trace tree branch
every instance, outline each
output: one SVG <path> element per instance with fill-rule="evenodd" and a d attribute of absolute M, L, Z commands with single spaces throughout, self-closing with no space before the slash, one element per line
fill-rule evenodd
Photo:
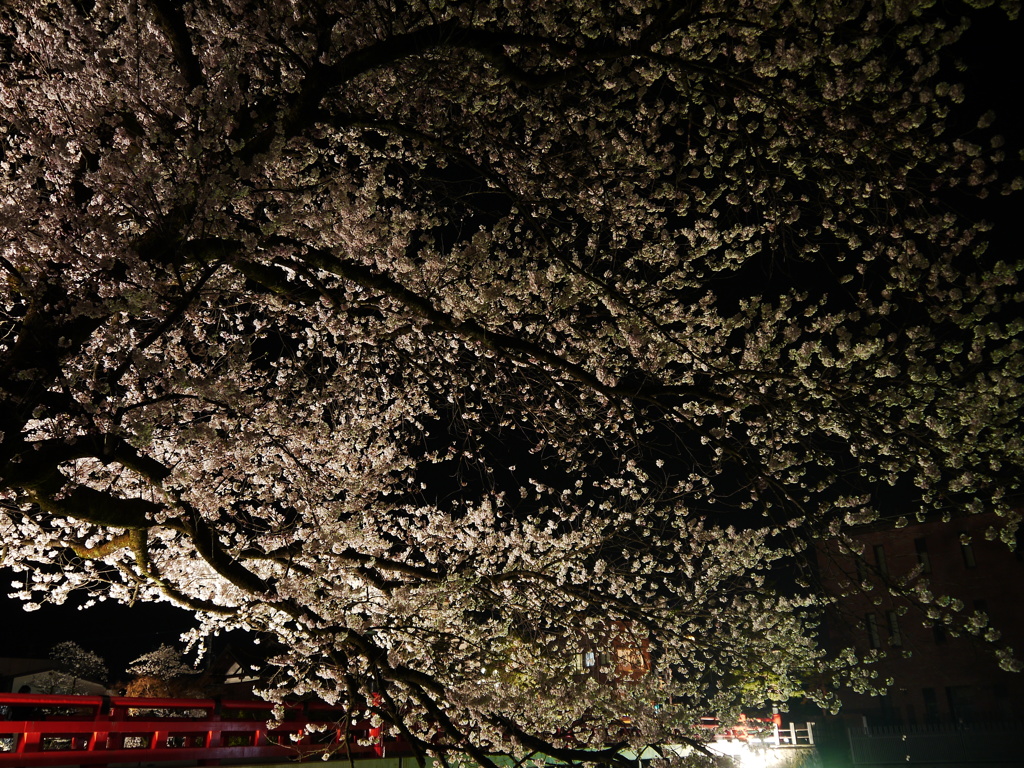
<path fill-rule="evenodd" d="M 149 0 L 159 26 L 166 36 L 181 70 L 182 76 L 191 89 L 204 85 L 204 80 L 201 63 L 195 53 L 192 37 L 180 8 L 173 0 Z"/>
<path fill-rule="evenodd" d="M 237 609 L 223 606 L 207 601 L 188 596 L 166 581 L 153 563 L 149 554 L 148 535 L 146 529 L 130 532 L 130 545 L 135 555 L 137 564 L 142 574 L 154 582 L 171 600 L 180 605 L 191 610 L 222 615 L 233 615 L 237 613 Z"/>
<path fill-rule="evenodd" d="M 60 472 L 55 472 L 53 479 L 34 487 L 23 486 L 28 496 L 41 510 L 60 517 L 68 517 L 101 526 L 135 529 L 154 526 L 154 515 L 164 508 L 160 505 L 141 499 L 121 498 L 83 486 L 78 486 L 69 491 L 65 489 L 69 481 Z"/>

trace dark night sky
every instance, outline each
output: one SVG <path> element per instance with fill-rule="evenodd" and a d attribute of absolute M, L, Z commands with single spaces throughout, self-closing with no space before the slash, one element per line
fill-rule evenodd
<path fill-rule="evenodd" d="M 0 656 L 44 657 L 54 643 L 72 639 L 107 659 L 113 678 L 117 678 L 132 659 L 165 643 L 171 643 L 192 624 L 187 613 L 166 604 L 126 606 L 104 603 L 85 611 L 76 610 L 73 606 L 44 606 L 41 610 L 29 613 L 23 611 L 19 602 L 5 597 L 6 589 L 0 586 Z M 980 13 L 956 52 L 967 65 L 967 72 L 953 76 L 968 83 L 968 95 L 963 114 L 974 117 L 992 107 L 998 112 L 994 129 L 1006 136 L 1008 154 L 1015 155 L 1024 144 L 1024 111 L 1019 102 L 1024 89 L 1024 69 L 1021 52 L 1024 47 L 1024 22 L 1009 23 L 992 9 Z M 1012 198 L 992 198 L 970 214 L 995 219 L 998 228 L 992 247 L 1006 252 L 1000 256 L 1012 260 L 1020 257 L 1020 243 L 1024 237 L 1024 208 L 1019 194 Z M 1014 172 L 1020 173 L 1022 163 L 1016 158 Z M 0 583 L 5 585 L 9 577 L 5 573 Z"/>
<path fill-rule="evenodd" d="M 106 660 L 113 680 L 119 678 L 128 664 L 142 654 L 155 649 L 165 643 L 174 644 L 180 634 L 191 626 L 190 614 L 166 604 L 139 604 L 131 607 L 105 602 L 83 611 L 71 606 L 43 606 L 39 611 L 25 612 L 20 601 L 7 598 L 5 589 L 0 599 L 0 656 L 9 657 L 46 658 L 50 647 L 65 640 L 74 640 L 86 649 L 96 652 Z"/>
<path fill-rule="evenodd" d="M 1021 96 L 1024 88 L 1024 18 L 1009 23 L 997 10 L 989 9 L 980 13 L 955 50 L 957 55 L 967 67 L 964 73 L 950 72 L 949 78 L 965 83 L 967 91 L 961 114 L 970 121 L 990 109 L 995 111 L 996 119 L 991 130 L 1004 136 L 1007 161 L 1005 169 L 1000 175 L 1005 180 L 1024 173 L 1024 160 L 1019 153 L 1024 152 L 1024 107 Z M 1002 250 L 1001 257 L 1011 261 L 1020 258 L 1021 236 L 1024 232 L 1024 204 L 1019 194 L 1012 196 L 996 195 L 980 203 L 978 209 L 970 213 L 995 221 L 997 227 L 993 239 L 993 247 Z"/>

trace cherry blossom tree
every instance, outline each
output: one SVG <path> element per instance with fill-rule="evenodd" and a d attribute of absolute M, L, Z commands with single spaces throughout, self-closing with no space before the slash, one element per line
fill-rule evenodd
<path fill-rule="evenodd" d="M 134 677 L 129 683 L 125 691 L 126 696 L 177 697 L 192 695 L 197 698 L 203 696 L 203 687 L 198 679 L 199 672 L 185 658 L 183 653 L 176 647 L 163 643 L 160 647 L 137 658 L 128 667 L 127 672 Z"/>
<path fill-rule="evenodd" d="M 197 635 L 243 627 L 268 643 L 269 697 L 314 696 L 370 713 L 422 751 L 491 765 L 488 753 L 541 753 L 572 761 L 621 761 L 621 745 L 685 742 L 697 717 L 813 693 L 824 679 L 867 686 L 870 675 L 851 651 L 830 659 L 815 642 L 819 598 L 804 557 L 812 541 L 873 518 L 886 493 L 899 493 L 909 515 L 998 511 L 1010 541 L 1022 467 L 1020 265 L 986 249 L 986 225 L 965 215 L 971 201 L 1021 186 L 999 175 L 1003 141 L 960 110 L 963 89 L 947 80 L 943 57 L 977 11 L 905 0 L 706 0 L 367 2 L 344 0 L 9 0 L 0 11 L 0 264 L 1 563 L 20 572 L 14 588 L 32 607 L 82 589 L 99 599 L 172 601 L 198 616 Z"/>
<path fill-rule="evenodd" d="M 135 659 L 128 667 L 128 672 L 133 675 L 142 675 L 155 677 L 162 680 L 166 680 L 196 673 L 195 667 L 187 663 L 181 651 L 171 645 L 163 644 L 160 647 Z"/>
<path fill-rule="evenodd" d="M 55 665 L 55 669 L 47 674 L 41 682 L 40 688 L 43 692 L 58 694 L 76 694 L 84 692 L 82 682 L 105 683 L 108 676 L 108 670 L 105 661 L 97 654 L 84 648 L 72 641 L 65 641 L 55 645 L 50 649 L 49 656 Z"/>

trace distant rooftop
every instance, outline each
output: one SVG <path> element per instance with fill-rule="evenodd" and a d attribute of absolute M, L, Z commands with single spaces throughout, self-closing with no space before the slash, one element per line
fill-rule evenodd
<path fill-rule="evenodd" d="M 0 677 L 10 677 L 31 674 L 50 670 L 54 668 L 54 661 L 47 659 L 19 658 L 11 657 L 0 657 Z"/>

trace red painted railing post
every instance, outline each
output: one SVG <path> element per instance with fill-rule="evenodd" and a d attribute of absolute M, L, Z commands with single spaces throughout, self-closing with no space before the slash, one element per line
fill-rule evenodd
<path fill-rule="evenodd" d="M 35 722 L 27 721 L 18 741 L 18 746 L 15 751 L 19 753 L 33 753 L 41 751 L 41 734 L 39 730 L 34 727 Z"/>
<path fill-rule="evenodd" d="M 110 724 L 114 717 L 115 708 L 109 696 L 103 696 L 100 703 L 94 711 L 94 729 L 88 740 L 86 750 L 92 752 L 100 752 L 109 750 Z M 106 763 L 97 763 L 102 768 L 106 768 Z"/>
<path fill-rule="evenodd" d="M 211 750 L 219 750 L 223 745 L 223 731 L 221 726 L 222 720 L 222 702 L 220 697 L 215 697 L 213 708 L 207 717 L 208 729 L 205 744 L 205 748 Z M 220 766 L 220 761 L 217 757 L 199 760 L 199 765 L 204 766 Z"/>

